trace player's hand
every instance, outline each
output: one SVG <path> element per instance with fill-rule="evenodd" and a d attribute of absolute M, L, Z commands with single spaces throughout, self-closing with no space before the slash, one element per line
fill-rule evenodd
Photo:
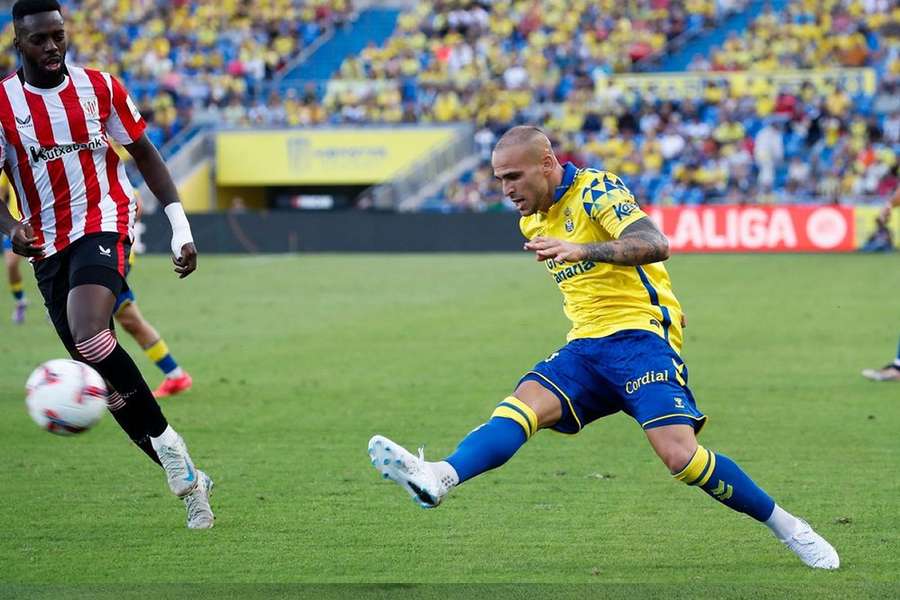
<path fill-rule="evenodd" d="M 888 202 L 882 209 L 879 215 L 879 219 L 884 223 L 888 223 L 889 222 L 893 206 L 891 202 Z"/>
<path fill-rule="evenodd" d="M 586 251 L 582 245 L 552 238 L 537 237 L 524 244 L 524 250 L 535 252 L 537 261 L 544 261 L 550 259 L 558 261 L 575 262 L 580 262 L 586 258 Z"/>
<path fill-rule="evenodd" d="M 184 244 L 181 249 L 181 257 L 173 257 L 173 263 L 176 265 L 174 271 L 179 274 L 180 279 L 186 277 L 196 270 L 197 264 L 197 251 L 193 243 L 189 242 Z"/>
<path fill-rule="evenodd" d="M 14 227 L 10 233 L 13 250 L 16 254 L 29 258 L 42 258 L 44 255 L 42 248 L 36 245 L 37 241 L 30 223 L 23 223 Z"/>

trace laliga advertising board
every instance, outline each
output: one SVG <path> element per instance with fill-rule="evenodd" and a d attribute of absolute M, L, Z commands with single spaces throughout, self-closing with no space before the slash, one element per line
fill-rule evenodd
<path fill-rule="evenodd" d="M 845 206 L 709 206 L 705 207 L 673 207 L 651 208 L 647 212 L 669 239 L 673 251 L 682 252 L 850 252 L 854 250 L 855 238 L 855 222 L 853 209 Z"/>

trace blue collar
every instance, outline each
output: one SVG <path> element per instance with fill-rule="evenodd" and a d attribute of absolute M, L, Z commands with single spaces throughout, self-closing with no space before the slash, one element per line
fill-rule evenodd
<path fill-rule="evenodd" d="M 570 187 L 577 175 L 578 169 L 573 163 L 567 162 L 564 166 L 564 172 L 561 183 L 560 185 L 556 187 L 554 194 L 554 203 L 558 202 L 563 197 Z"/>

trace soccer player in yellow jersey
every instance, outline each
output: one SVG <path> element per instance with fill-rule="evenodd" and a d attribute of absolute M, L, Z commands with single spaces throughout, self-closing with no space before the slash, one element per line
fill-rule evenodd
<path fill-rule="evenodd" d="M 24 324 L 27 302 L 25 297 L 22 277 L 19 267 L 20 257 L 13 252 L 10 238 L 4 235 L 0 235 L 9 285 L 14 299 L 15 305 L 12 315 L 12 321 L 16 324 Z M 0 202 L 7 203 L 14 218 L 20 217 L 15 205 L 15 199 L 12 187 L 4 171 L 0 177 Z"/>
<path fill-rule="evenodd" d="M 498 140 L 492 159 L 493 172 L 522 216 L 519 224 L 528 241 L 524 246 L 543 262 L 564 296 L 564 309 L 572 324 L 567 344 L 523 376 L 512 395 L 500 402 L 488 421 L 468 434 L 446 460 L 426 463 L 421 449 L 417 457 L 382 435 L 371 438 L 368 454 L 381 475 L 396 482 L 424 508 L 435 508 L 453 488 L 480 474 L 503 465 L 538 430 L 546 428 L 573 434 L 595 420 L 622 410 L 638 422 L 659 457 L 677 480 L 700 488 L 716 500 L 763 523 L 810 568 L 837 569 L 840 560 L 834 548 L 802 520 L 785 511 L 732 460 L 697 443 L 696 436 L 706 421 L 688 386 L 688 370 L 680 356 L 682 337 L 682 313 L 663 263 L 669 256 L 668 240 L 644 214 L 623 182 L 612 173 L 559 164 L 548 139 L 538 128 L 523 126 L 511 129 Z"/>
<path fill-rule="evenodd" d="M 892 362 L 879 369 L 867 369 L 863 370 L 862 375 L 868 379 L 875 381 L 891 381 L 900 382 L 900 344 L 898 344 L 897 354 Z M 891 211 L 895 208 L 900 207 L 900 186 L 882 209 L 881 217 L 887 222 L 890 217 Z"/>

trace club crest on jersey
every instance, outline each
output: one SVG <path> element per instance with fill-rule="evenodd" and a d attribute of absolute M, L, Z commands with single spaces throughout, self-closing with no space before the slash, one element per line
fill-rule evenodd
<path fill-rule="evenodd" d="M 99 105 L 96 97 L 83 97 L 78 100 L 86 116 L 90 118 L 99 118 Z"/>
<path fill-rule="evenodd" d="M 575 228 L 573 220 L 571 218 L 567 218 L 565 221 L 565 229 L 568 233 L 572 233 L 573 232 Z"/>

